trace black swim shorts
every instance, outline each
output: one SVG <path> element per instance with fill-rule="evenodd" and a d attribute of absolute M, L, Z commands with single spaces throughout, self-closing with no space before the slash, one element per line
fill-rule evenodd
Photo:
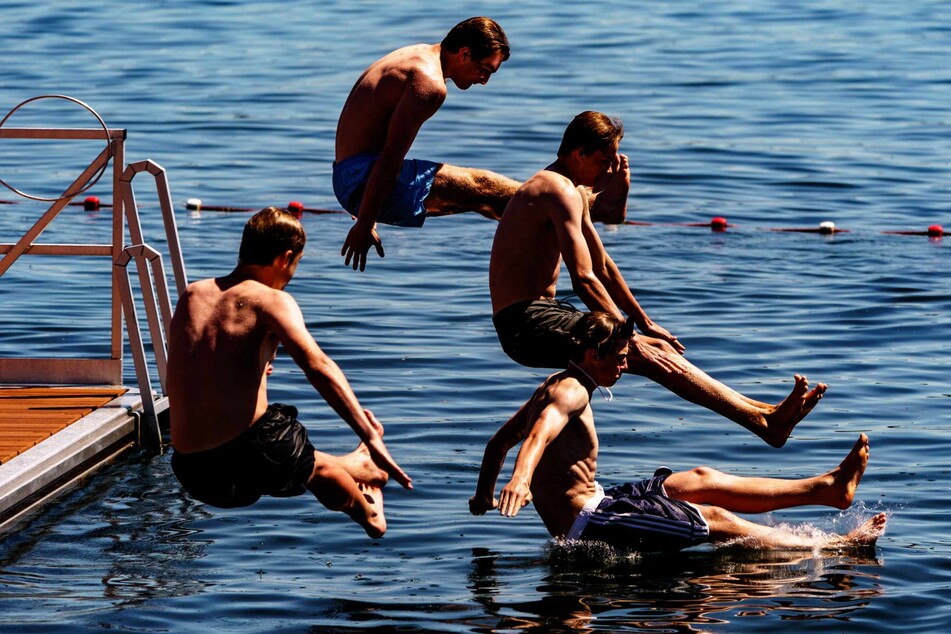
<path fill-rule="evenodd" d="M 663 484 L 671 474 L 670 468 L 662 467 L 656 471 L 652 478 L 618 486 L 605 491 L 605 497 L 589 518 L 580 535 L 580 539 L 605 542 L 614 546 L 641 551 L 674 551 L 703 543 L 709 540 L 709 527 L 697 508 L 687 502 L 669 498 L 663 488 Z"/>
<path fill-rule="evenodd" d="M 573 345 L 570 333 L 572 328 L 584 314 L 567 302 L 550 298 L 515 303 L 499 311 L 492 319 L 503 349 L 513 360 L 522 365 L 530 367 L 564 369 L 571 358 Z"/>
<path fill-rule="evenodd" d="M 314 448 L 308 439 L 306 429 L 297 420 L 298 410 L 293 406 L 274 404 L 268 406 L 266 412 L 241 435 L 213 449 L 190 453 L 174 452 L 171 461 L 173 471 L 185 490 L 194 498 L 209 505 L 225 508 L 248 506 L 264 495 L 276 497 L 289 497 L 304 493 L 315 464 Z"/>

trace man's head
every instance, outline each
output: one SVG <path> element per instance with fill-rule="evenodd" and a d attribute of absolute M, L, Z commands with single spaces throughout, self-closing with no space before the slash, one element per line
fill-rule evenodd
<path fill-rule="evenodd" d="M 572 360 L 583 368 L 601 386 L 609 387 L 615 384 L 623 371 L 627 369 L 627 357 L 630 339 L 633 334 L 633 324 L 630 320 L 622 321 L 607 313 L 595 311 L 584 315 L 570 331 L 575 347 Z"/>
<path fill-rule="evenodd" d="M 442 53 L 454 56 L 453 69 L 449 77 L 463 91 L 475 83 L 486 84 L 490 76 L 497 71 L 503 61 L 509 58 L 510 52 L 507 38 L 501 27 L 492 19 L 485 17 L 472 17 L 458 24 L 445 36 L 441 43 Z"/>
<path fill-rule="evenodd" d="M 256 213 L 245 226 L 239 251 L 239 264 L 246 265 L 270 266 L 280 257 L 284 266 L 290 267 L 290 275 L 292 276 L 304 248 L 306 237 L 302 224 L 291 214 L 275 207 L 268 207 Z"/>
<path fill-rule="evenodd" d="M 585 111 L 576 116 L 566 128 L 558 153 L 559 160 L 571 165 L 573 179 L 579 184 L 591 186 L 596 179 L 608 173 L 616 160 L 620 141 L 624 133 L 623 124 L 619 118 L 592 111 Z"/>

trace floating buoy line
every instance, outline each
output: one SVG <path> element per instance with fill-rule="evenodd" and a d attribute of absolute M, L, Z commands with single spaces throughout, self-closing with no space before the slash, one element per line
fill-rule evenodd
<path fill-rule="evenodd" d="M 638 226 L 676 226 L 708 228 L 715 232 L 723 232 L 738 226 L 728 222 L 725 217 L 717 216 L 706 222 L 676 223 L 658 223 L 642 221 L 626 221 L 622 224 Z M 258 211 L 258 208 L 216 205 L 207 205 L 199 198 L 188 198 L 185 204 L 185 209 L 193 211 L 248 213 Z M 825 221 L 814 227 L 786 228 L 767 228 L 766 230 L 780 232 L 813 233 L 828 235 L 851 232 L 850 230 L 837 227 L 833 221 Z M 922 236 L 933 238 L 941 238 L 946 234 L 941 224 L 933 224 L 922 230 L 884 230 L 879 233 L 891 235 Z M 290 201 L 284 209 L 298 217 L 305 213 L 318 214 L 350 214 L 343 210 L 306 207 L 299 201 Z M 97 196 L 87 196 L 84 200 L 67 203 L 72 206 L 81 206 L 87 211 L 94 211 L 99 209 L 112 207 L 112 203 L 102 202 Z M 18 205 L 19 201 L 0 200 L 0 205 Z"/>

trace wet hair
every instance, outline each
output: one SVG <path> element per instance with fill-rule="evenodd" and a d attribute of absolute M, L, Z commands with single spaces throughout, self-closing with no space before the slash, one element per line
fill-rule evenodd
<path fill-rule="evenodd" d="M 570 334 L 572 342 L 572 360 L 577 362 L 582 360 L 587 350 L 594 350 L 599 358 L 603 358 L 608 354 L 615 352 L 620 341 L 629 339 L 633 333 L 633 321 L 629 319 L 625 321 L 620 320 L 608 313 L 597 311 L 584 314 L 571 329 Z"/>
<path fill-rule="evenodd" d="M 574 149 L 582 149 L 587 153 L 591 153 L 601 150 L 612 150 L 616 144 L 623 137 L 624 131 L 623 124 L 618 117 L 611 117 L 602 113 L 593 111 L 586 111 L 576 115 L 566 129 L 557 154 L 559 157 L 569 155 Z"/>
<path fill-rule="evenodd" d="M 306 240 L 305 232 L 300 222 L 290 213 L 275 207 L 267 207 L 256 213 L 245 225 L 239 251 L 239 259 L 242 264 L 269 265 L 280 255 L 289 250 L 295 256 L 303 251 Z"/>
<path fill-rule="evenodd" d="M 454 26 L 441 42 L 441 46 L 445 51 L 456 52 L 465 47 L 470 49 L 473 59 L 479 61 L 497 52 L 502 52 L 504 61 L 509 58 L 510 52 L 508 40 L 502 28 L 492 19 L 485 17 L 472 17 Z"/>

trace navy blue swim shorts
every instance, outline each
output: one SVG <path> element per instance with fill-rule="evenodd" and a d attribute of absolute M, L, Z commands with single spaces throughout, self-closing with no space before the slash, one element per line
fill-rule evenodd
<path fill-rule="evenodd" d="M 670 469 L 663 467 L 657 470 L 652 478 L 622 485 L 604 491 L 604 497 L 590 516 L 578 539 L 605 542 L 614 546 L 639 551 L 676 551 L 709 541 L 709 528 L 697 507 L 685 501 L 669 498 L 664 490 L 663 484 L 672 473 Z"/>

